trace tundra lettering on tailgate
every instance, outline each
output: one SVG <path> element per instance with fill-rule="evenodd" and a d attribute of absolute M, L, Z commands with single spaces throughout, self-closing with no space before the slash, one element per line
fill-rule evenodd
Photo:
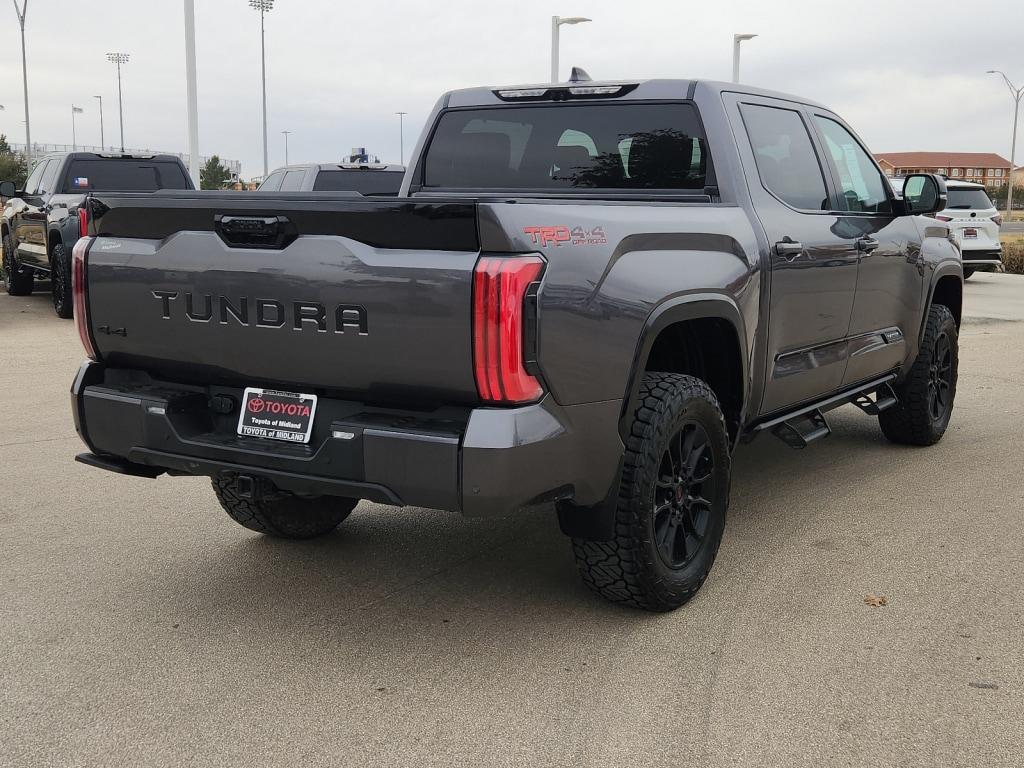
<path fill-rule="evenodd" d="M 329 313 L 326 306 L 319 302 L 298 300 L 287 303 L 271 299 L 241 297 L 234 299 L 221 295 L 201 294 L 184 292 L 184 317 L 191 322 L 206 323 L 214 320 L 225 325 L 233 321 L 241 325 L 274 328 L 284 328 L 290 319 L 292 329 L 298 331 L 311 328 L 319 332 L 327 332 L 330 324 L 335 334 L 354 330 L 361 336 L 368 335 L 368 322 L 366 308 L 356 304 L 338 304 Z M 163 319 L 172 320 L 171 302 L 179 300 L 180 292 L 153 290 L 151 295 L 160 301 Z"/>

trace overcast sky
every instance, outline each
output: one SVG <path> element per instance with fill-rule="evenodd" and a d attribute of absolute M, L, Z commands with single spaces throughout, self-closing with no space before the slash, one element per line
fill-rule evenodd
<path fill-rule="evenodd" d="M 903 1 L 853 7 L 848 3 L 818 1 L 564 0 L 433 0 L 427 3 L 410 0 L 277 0 L 267 19 L 268 106 L 271 168 L 284 163 L 283 129 L 291 130 L 290 161 L 334 161 L 357 145 L 396 163 L 399 152 L 398 110 L 407 111 L 405 142 L 407 156 L 438 93 L 451 88 L 547 81 L 549 68 L 551 16 L 588 15 L 594 22 L 562 29 L 562 77 L 576 63 L 596 78 L 693 77 L 728 79 L 730 75 L 733 32 L 758 32 L 759 38 L 743 44 L 743 81 L 809 97 L 827 104 L 849 120 L 874 151 L 932 150 L 1009 152 L 1012 103 L 1004 83 L 984 70 L 1001 69 L 1024 85 L 1024 1 L 996 0 L 971 8 L 961 3 Z M 107 145 L 117 141 L 117 81 L 107 51 L 126 51 L 132 58 L 123 70 L 125 146 L 181 151 L 186 149 L 183 14 L 181 0 L 28 0 L 27 40 L 32 131 L 35 142 L 71 142 L 71 103 L 87 110 L 77 117 L 79 143 L 99 144 L 98 94 L 103 96 Z M 244 0 L 196 0 L 200 151 L 242 161 L 244 177 L 261 174 L 259 14 Z M 9 0 L 0 0 L 0 132 L 24 142 L 19 33 L 15 11 Z"/>

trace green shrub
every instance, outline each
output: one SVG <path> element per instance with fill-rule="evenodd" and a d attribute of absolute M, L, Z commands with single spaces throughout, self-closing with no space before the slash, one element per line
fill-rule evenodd
<path fill-rule="evenodd" d="M 1012 240 L 1004 241 L 1003 258 L 1004 268 L 1006 272 L 1016 274 L 1024 274 L 1024 239 L 1016 239 Z"/>

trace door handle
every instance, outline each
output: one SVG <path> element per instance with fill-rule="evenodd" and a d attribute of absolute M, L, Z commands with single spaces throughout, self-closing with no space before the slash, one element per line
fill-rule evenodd
<path fill-rule="evenodd" d="M 775 243 L 775 249 L 778 256 L 782 257 L 791 262 L 795 260 L 803 254 L 804 250 L 802 243 L 793 241 L 787 237 L 785 240 Z"/>
<path fill-rule="evenodd" d="M 870 237 L 861 237 L 854 242 L 857 250 L 864 253 L 869 253 L 879 248 L 880 244 L 878 240 Z"/>

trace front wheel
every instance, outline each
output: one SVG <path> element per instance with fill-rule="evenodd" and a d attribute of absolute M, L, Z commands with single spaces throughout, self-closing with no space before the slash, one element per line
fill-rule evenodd
<path fill-rule="evenodd" d="M 969 267 L 964 267 L 963 272 L 964 280 L 968 279 L 976 272 L 975 268 Z"/>
<path fill-rule="evenodd" d="M 724 532 L 730 485 L 730 440 L 716 396 L 704 381 L 691 376 L 668 373 L 645 374 L 627 443 L 617 505 L 613 539 L 607 542 L 573 539 L 575 558 L 583 580 L 594 592 L 611 601 L 660 612 L 676 609 L 693 597 L 709 575 Z"/>
<path fill-rule="evenodd" d="M 7 293 L 13 296 L 22 296 L 32 294 L 34 278 L 30 272 L 20 270 L 15 259 L 14 243 L 9 233 L 3 237 L 3 252 L 2 259 L 4 287 Z"/>
<path fill-rule="evenodd" d="M 951 417 L 956 390 L 958 373 L 958 329 L 950 309 L 942 305 L 931 305 L 918 356 L 905 380 L 896 389 L 898 404 L 879 414 L 879 422 L 885 437 L 894 443 L 923 446 L 932 445 L 941 439 L 948 426 Z"/>
<path fill-rule="evenodd" d="M 225 474 L 212 479 L 213 489 L 222 507 L 234 521 L 251 530 L 275 537 L 294 539 L 305 539 L 324 535 L 332 531 L 348 517 L 358 503 L 358 499 L 352 499 L 329 496 L 306 497 L 268 488 L 260 488 L 260 493 L 251 498 L 242 496 L 238 493 L 235 475 Z"/>
<path fill-rule="evenodd" d="M 73 314 L 72 280 L 71 275 L 71 263 L 63 243 L 57 243 L 53 247 L 50 259 L 51 287 L 53 304 L 57 316 L 64 319 L 72 318 Z"/>

